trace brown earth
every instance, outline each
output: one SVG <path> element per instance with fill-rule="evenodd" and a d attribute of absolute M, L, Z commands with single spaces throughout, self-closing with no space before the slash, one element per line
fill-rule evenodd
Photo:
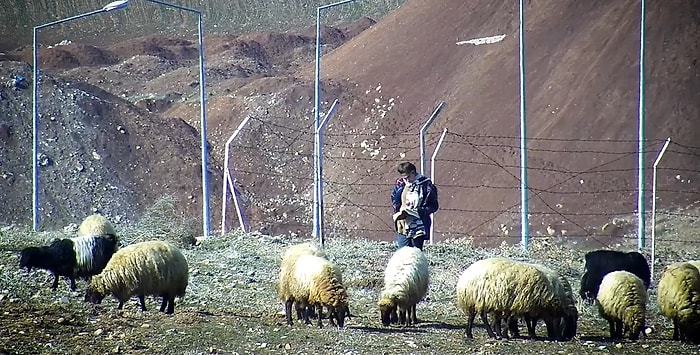
<path fill-rule="evenodd" d="M 337 98 L 343 105 L 325 132 L 326 232 L 331 236 L 354 236 L 392 240 L 388 196 L 398 161 L 419 159 L 417 132 L 437 103 L 444 100 L 447 105 L 427 134 L 428 159 L 443 129 L 449 129 L 432 174 L 440 189 L 441 210 L 435 217 L 437 239 L 470 235 L 493 241 L 516 241 L 519 234 L 519 95 L 517 3 L 505 1 L 424 1 L 410 1 L 375 25 L 369 20 L 323 29 L 322 91 L 323 111 Z M 120 221 L 134 221 L 148 204 L 164 194 L 180 198 L 183 217 L 201 218 L 201 184 L 197 46 L 195 40 L 149 36 L 97 47 L 80 43 L 41 49 L 39 66 L 46 76 L 41 86 L 41 112 L 42 151 L 55 163 L 42 169 L 42 215 L 45 228 L 58 228 L 98 209 Z M 632 215 L 636 209 L 636 186 L 638 100 L 639 3 L 545 1 L 526 4 L 526 101 L 531 224 L 531 235 L 557 234 L 566 242 L 615 242 L 600 226 Z M 220 224 L 224 144 L 246 115 L 252 118 L 231 149 L 231 167 L 251 228 L 266 233 L 310 234 L 311 214 L 314 30 L 311 26 L 296 33 L 261 33 L 236 36 L 211 33 L 205 39 L 207 110 L 212 228 L 214 233 Z M 646 123 L 645 166 L 649 169 L 665 138 L 673 140 L 660 168 L 660 209 L 682 208 L 697 201 L 700 161 L 696 142 L 700 78 L 697 65 L 699 1 L 677 0 L 647 4 L 645 112 Z M 5 176 L 0 215 L 3 223 L 29 223 L 31 180 L 31 90 L 2 89 L 5 132 L 0 159 Z M 31 79 L 31 48 L 7 52 L 1 65 L 3 82 L 18 73 Z M 503 42 L 484 45 L 456 45 L 461 40 L 504 34 Z M 228 228 L 237 226 L 233 208 L 228 209 Z M 647 170 L 646 189 L 651 189 L 651 174 Z"/>

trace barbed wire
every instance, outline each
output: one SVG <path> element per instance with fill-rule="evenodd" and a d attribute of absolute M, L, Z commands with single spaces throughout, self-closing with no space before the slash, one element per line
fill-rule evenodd
<path fill-rule="evenodd" d="M 528 236 L 531 240 L 542 239 L 588 239 L 599 243 L 604 246 L 608 245 L 600 239 L 611 238 L 623 240 L 637 240 L 636 236 L 630 235 L 613 236 L 609 234 L 596 233 L 596 234 L 581 235 L 575 234 L 553 235 L 532 235 Z M 435 234 L 438 236 L 457 238 L 473 238 L 496 239 L 500 240 L 507 239 L 519 240 L 523 237 L 519 235 L 487 234 L 477 234 L 473 235 L 455 230 L 441 230 Z M 352 233 L 352 235 L 359 235 L 363 233 L 376 235 L 378 233 L 382 233 L 390 236 L 395 233 L 390 227 L 386 229 L 359 227 L 347 228 L 334 226 L 327 230 L 346 232 L 346 236 Z M 655 242 L 677 242 L 693 244 L 700 244 L 700 240 L 693 240 L 664 236 L 659 237 L 655 237 Z M 309 228 L 308 223 L 294 222 L 283 222 L 284 225 L 302 229 Z M 251 220 L 251 222 L 266 222 L 259 218 L 258 220 Z"/>
<path fill-rule="evenodd" d="M 596 228 L 583 226 L 580 219 L 588 217 L 607 217 L 629 215 L 632 211 L 620 208 L 603 212 L 574 211 L 568 212 L 552 206 L 552 196 L 615 194 L 630 195 L 638 191 L 634 188 L 616 186 L 614 181 L 600 181 L 594 185 L 587 184 L 580 191 L 573 188 L 561 189 L 564 185 L 575 179 L 589 178 L 593 174 L 604 178 L 605 174 L 628 174 L 635 177 L 639 167 L 614 166 L 639 154 L 636 150 L 614 146 L 622 144 L 639 143 L 636 139 L 603 139 L 527 138 L 529 142 L 576 142 L 563 148 L 553 148 L 540 145 L 525 147 L 539 158 L 530 160 L 527 172 L 548 174 L 551 184 L 543 186 L 528 186 L 528 201 L 536 201 L 541 206 L 528 212 L 534 216 L 554 216 L 573 227 L 574 233 L 563 238 L 584 238 L 604 245 L 603 239 L 611 235 L 595 233 Z M 370 181 L 375 176 L 381 176 L 406 159 L 402 154 L 419 149 L 417 134 L 400 132 L 379 137 L 374 133 L 359 132 L 351 134 L 330 130 L 324 134 L 327 139 L 325 143 L 324 166 L 332 166 L 336 173 L 324 178 L 326 211 L 355 211 L 362 219 L 373 218 L 385 229 L 353 228 L 344 231 L 366 233 L 393 233 L 393 228 L 386 217 L 391 209 L 389 198 L 393 181 Z M 520 166 L 513 156 L 521 148 L 518 144 L 509 142 L 521 139 L 513 136 L 475 135 L 449 132 L 443 144 L 466 152 L 462 158 L 438 159 L 441 164 L 470 166 L 478 169 L 492 167 L 514 181 L 512 186 L 486 183 L 473 184 L 456 182 L 436 183 L 437 187 L 458 190 L 486 189 L 501 190 L 520 190 L 520 176 L 515 172 Z M 312 121 L 300 128 L 293 128 L 276 121 L 259 118 L 253 117 L 262 127 L 249 133 L 256 135 L 264 134 L 280 143 L 272 148 L 266 147 L 265 151 L 275 156 L 285 155 L 311 160 L 313 156 Z M 462 231 L 440 230 L 436 234 L 457 236 L 474 235 L 478 237 L 511 238 L 500 235 L 483 235 L 476 232 L 502 217 L 510 218 L 519 214 L 520 201 L 500 209 L 489 209 L 446 207 L 444 202 L 440 212 L 453 214 L 483 215 L 483 218 L 474 218 L 474 223 Z M 559 166 L 551 166 L 542 156 L 549 153 L 571 155 L 596 155 L 600 161 L 588 168 L 572 170 Z M 245 174 L 278 180 L 291 179 L 305 183 L 313 183 L 312 169 L 292 170 L 282 173 L 271 170 L 255 171 L 236 166 L 236 175 Z M 665 153 L 700 158 L 700 148 L 672 142 Z M 689 184 L 688 190 L 666 187 L 657 188 L 656 193 L 690 196 L 700 196 L 700 191 Z M 289 208 L 288 213 L 307 214 L 313 200 L 305 196 L 298 205 Z M 651 139 L 644 141 L 643 154 L 656 153 L 665 140 Z M 657 170 L 676 174 L 699 173 L 693 169 L 661 165 Z M 660 215 L 699 218 L 691 213 L 656 211 Z M 426 136 L 429 146 L 435 146 L 440 134 L 430 133 Z M 363 150 L 358 154 L 348 155 L 335 153 L 336 149 Z M 403 143 L 381 148 L 383 139 L 392 139 Z M 238 145 L 239 149 L 257 150 L 261 148 L 254 144 Z M 342 226 L 327 223 L 326 229 L 342 232 Z M 250 222 L 263 224 L 271 222 L 275 217 L 261 217 L 259 221 Z M 307 229 L 309 224 L 299 222 L 296 227 Z M 585 144 L 596 143 L 596 148 L 586 149 Z M 349 142 L 348 136 L 358 137 L 356 142 Z M 658 241 L 675 241 L 667 238 L 657 238 Z M 610 145 L 610 149 L 600 148 L 602 144 Z M 368 140 L 369 147 L 360 143 Z M 362 164 L 363 171 L 355 171 Z M 358 197 L 367 201 L 358 203 Z M 599 157 L 608 155 L 608 160 Z M 652 167 L 649 161 L 646 168 Z M 376 153 L 369 154 L 374 148 Z"/>

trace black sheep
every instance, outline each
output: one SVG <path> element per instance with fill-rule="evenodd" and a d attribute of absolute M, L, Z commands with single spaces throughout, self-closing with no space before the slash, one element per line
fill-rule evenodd
<path fill-rule="evenodd" d="M 48 246 L 34 247 L 28 247 L 22 250 L 19 261 L 19 268 L 26 268 L 29 272 L 33 268 L 48 270 L 54 275 L 54 281 L 51 287 L 53 291 L 57 289 L 59 276 L 67 277 L 70 281 L 70 287 L 71 291 L 76 291 L 75 278 L 81 278 L 88 279 L 92 276 L 98 274 L 103 270 L 107 263 L 118 247 L 118 239 L 112 235 L 104 235 L 102 236 L 86 236 L 74 238 L 56 239 Z"/>
<path fill-rule="evenodd" d="M 645 257 L 638 252 L 623 252 L 611 250 L 598 250 L 585 253 L 585 269 L 581 281 L 580 295 L 583 300 L 592 300 L 596 298 L 602 280 L 606 274 L 615 271 L 627 271 L 634 274 L 642 280 L 646 289 L 648 289 L 651 281 L 651 274 L 649 265 Z"/>

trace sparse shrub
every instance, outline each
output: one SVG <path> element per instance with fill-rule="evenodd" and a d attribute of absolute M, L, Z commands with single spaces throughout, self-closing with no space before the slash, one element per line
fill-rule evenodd
<path fill-rule="evenodd" d="M 133 228 L 125 227 L 123 240 L 123 244 L 130 244 L 152 240 L 157 240 L 168 241 L 179 247 L 183 247 L 194 245 L 196 241 L 195 237 L 199 232 L 199 224 L 195 219 L 191 218 L 179 217 L 177 210 L 178 199 L 173 196 L 165 196 L 155 202 L 154 205 L 147 209 L 142 217 Z"/>

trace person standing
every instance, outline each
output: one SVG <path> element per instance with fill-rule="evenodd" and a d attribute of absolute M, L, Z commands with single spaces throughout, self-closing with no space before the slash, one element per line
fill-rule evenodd
<path fill-rule="evenodd" d="M 416 247 L 422 250 L 425 239 L 430 236 L 431 228 L 431 214 L 435 213 L 439 208 L 437 188 L 428 177 L 418 173 L 414 164 L 407 162 L 398 164 L 397 171 L 401 176 L 396 181 L 391 196 L 394 213 L 393 217 L 397 234 L 397 248 L 408 246 Z"/>

